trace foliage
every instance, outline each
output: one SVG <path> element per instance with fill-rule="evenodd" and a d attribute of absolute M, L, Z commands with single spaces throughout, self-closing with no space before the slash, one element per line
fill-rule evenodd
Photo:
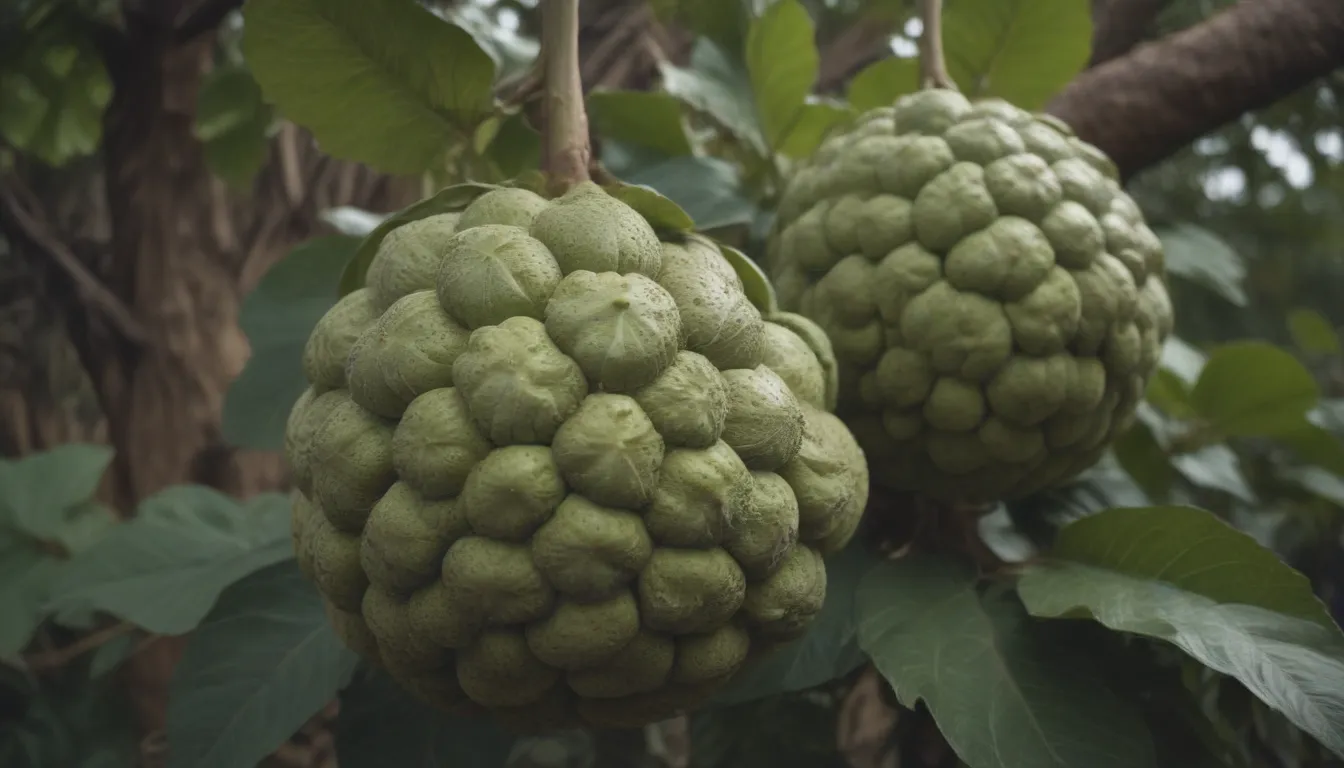
<path fill-rule="evenodd" d="M 1337 253 L 1341 238 L 1302 224 L 1339 212 L 1338 201 L 1301 191 L 1267 220 L 1257 199 L 1285 185 L 1260 156 L 1243 162 L 1253 189 L 1236 199 L 1213 199 L 1199 181 L 1250 142 L 1251 126 L 1230 126 L 1215 137 L 1229 148 L 1184 154 L 1134 185 L 1165 245 L 1180 318 L 1134 425 L 1102 464 L 1071 486 L 996 510 L 1001 529 L 980 531 L 1002 563 L 922 551 L 895 557 L 866 540 L 831 559 L 826 607 L 808 635 L 740 674 L 711 707 L 694 714 L 694 750 L 705 765 L 744 765 L 785 750 L 785 711 L 813 725 L 833 709 L 829 691 L 871 661 L 903 706 L 929 714 L 962 764 L 975 768 L 1231 765 L 1324 766 L 1344 757 L 1344 605 L 1320 598 L 1344 590 L 1339 551 L 1344 519 L 1344 407 L 1338 309 L 1310 287 L 1312 273 L 1338 275 L 1338 261 L 1322 257 L 1277 296 L 1259 278 L 1284 259 L 1273 238 L 1308 241 L 1314 254 Z M 241 503 L 198 486 L 172 487 L 150 498 L 123 524 L 93 501 L 112 455 L 100 447 L 71 445 L 0 466 L 0 656 L 17 672 L 26 712 L 0 729 L 0 763 L 20 765 L 117 765 L 116 737 L 100 733 L 88 755 L 59 752 L 117 718 L 101 686 L 144 635 L 192 635 L 174 681 L 169 727 L 173 765 L 254 765 L 330 700 L 342 699 L 337 735 L 342 765 L 501 765 L 528 745 L 487 722 L 441 716 L 357 661 L 336 636 L 316 590 L 299 576 L 291 551 L 287 497 L 269 493 Z M 244 189 L 269 157 L 269 136 L 280 118 L 308 128 L 326 153 L 421 179 L 435 192 L 402 212 L 327 211 L 335 233 L 305 242 L 272 268 L 245 301 L 240 319 L 253 353 L 224 404 L 224 435 L 233 446 L 278 450 L 288 410 L 305 386 L 298 359 L 314 323 L 343 294 L 358 287 L 381 238 L 399 224 L 463 206 L 500 184 L 535 185 L 539 140 L 511 88 L 537 51 L 530 41 L 505 43 L 482 14 L 438 11 L 410 1 L 249 0 L 241 56 L 224 55 L 199 92 L 194 130 L 219 178 Z M 898 54 L 864 68 L 837 94 L 818 94 L 818 35 L 839 4 L 654 1 L 654 12 L 699 34 L 685 63 L 663 62 L 657 89 L 595 91 L 587 102 L 612 190 L 665 230 L 704 232 L 725 244 L 758 307 L 772 306 L 772 291 L 754 263 L 768 234 L 783 178 L 836 127 L 917 87 L 915 60 Z M 24 46 L 0 46 L 0 135 L 15 149 L 53 166 L 95 152 L 111 84 L 85 26 L 39 2 L 22 15 Z M 1038 109 L 1086 64 L 1091 26 L 1087 1 L 949 0 L 944 25 L 950 72 L 964 91 Z M 77 680 L 32 687 L 36 648 L 105 627 L 126 628 L 115 640 L 78 656 Z M 1338 185 L 1338 166 L 1318 152 L 1318 183 Z M 1284 109 L 1311 115 L 1300 97 Z"/>

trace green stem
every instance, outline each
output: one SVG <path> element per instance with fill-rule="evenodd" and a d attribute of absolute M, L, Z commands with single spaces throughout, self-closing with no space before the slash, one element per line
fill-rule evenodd
<path fill-rule="evenodd" d="M 591 152 L 579 62 L 579 0 L 542 0 L 542 30 L 541 53 L 544 71 L 545 145 L 544 169 L 550 177 L 552 186 L 562 191 L 590 179 L 588 168 Z"/>
<path fill-rule="evenodd" d="M 947 71 L 943 47 L 942 32 L 942 0 L 919 0 L 919 14 L 923 28 L 919 41 L 921 84 L 922 88 L 937 88 L 957 90 L 957 86 Z"/>

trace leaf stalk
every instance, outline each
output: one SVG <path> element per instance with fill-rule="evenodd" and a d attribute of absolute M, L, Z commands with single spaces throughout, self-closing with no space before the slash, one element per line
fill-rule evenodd
<path fill-rule="evenodd" d="M 544 148 L 543 169 L 549 177 L 551 186 L 561 192 L 590 179 L 589 166 L 591 151 L 579 60 L 579 0 L 542 0 L 542 28 L 541 55 L 544 59 Z"/>
<path fill-rule="evenodd" d="M 948 74 L 945 58 L 942 35 L 942 18 L 943 0 L 919 0 L 918 11 L 923 27 L 919 40 L 920 79 L 922 89 L 939 89 L 958 90 L 956 83 Z"/>

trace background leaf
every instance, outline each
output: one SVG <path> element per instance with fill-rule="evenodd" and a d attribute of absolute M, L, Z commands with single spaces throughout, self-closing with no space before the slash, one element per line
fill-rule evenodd
<path fill-rule="evenodd" d="M 1246 266 L 1241 256 L 1224 240 L 1203 227 L 1187 223 L 1153 228 L 1163 245 L 1166 268 L 1170 274 L 1179 276 L 1207 288 L 1236 306 L 1243 307 L 1250 302 L 1243 286 L 1246 275 Z"/>
<path fill-rule="evenodd" d="M 239 65 L 224 65 L 215 68 L 204 80 L 198 93 L 194 133 L 204 145 L 206 160 L 213 173 L 236 187 L 246 187 L 265 163 L 269 150 L 269 134 L 273 121 L 272 109 L 264 102 L 260 87 L 246 67 Z"/>
<path fill-rule="evenodd" d="M 1287 351 L 1265 342 L 1251 341 L 1223 345 L 1212 352 L 1191 392 L 1191 404 L 1199 414 L 1226 436 L 1255 435 L 1269 436 L 1299 428 L 1306 414 L 1318 402 L 1320 391 L 1314 377 Z"/>
<path fill-rule="evenodd" d="M 919 64 L 917 59 L 891 57 L 876 62 L 863 69 L 849 82 L 847 96 L 852 107 L 861 112 L 880 107 L 890 106 L 901 96 L 915 92 L 919 86 Z"/>
<path fill-rule="evenodd" d="M 796 115 L 788 131 L 778 143 L 777 150 L 780 154 L 795 158 L 807 157 L 820 145 L 831 129 L 847 121 L 852 115 L 850 110 L 840 105 L 823 101 L 813 101 L 802 105 Z"/>
<path fill-rule="evenodd" d="M 1287 320 L 1288 326 L 1294 342 L 1301 350 L 1312 353 L 1327 355 L 1338 355 L 1342 353 L 1339 337 L 1329 321 L 1321 313 L 1305 308 L 1298 308 L 1289 312 Z"/>
<path fill-rule="evenodd" d="M 804 102 L 816 81 L 819 65 L 819 55 L 815 43 L 812 22 L 805 8 L 796 0 L 775 0 L 750 26 L 747 37 L 745 59 L 762 133 L 768 146 L 779 149 L 796 124 Z"/>
<path fill-rule="evenodd" d="M 102 137 L 102 114 L 112 95 L 112 85 L 100 54 L 88 41 L 73 33 L 54 39 L 30 40 L 11 66 L 0 70 L 0 135 L 13 146 L 30 153 L 48 165 L 61 166 L 75 158 L 96 152 Z"/>
<path fill-rule="evenodd" d="M 49 610 L 58 617 L 96 611 L 112 614 L 154 633 L 180 635 L 198 626 L 224 589 L 244 576 L 292 556 L 288 497 L 279 493 L 258 494 L 243 504 L 203 485 L 170 487 L 143 502 L 134 518 L 114 527 L 100 542 L 71 561 L 53 585 Z"/>
<path fill-rule="evenodd" d="M 358 657 L 343 645 L 329 625 L 319 593 L 302 576 L 292 558 L 254 573 L 228 588 L 202 626 L 194 633 L 173 675 L 167 724 L 168 741 L 172 746 L 167 768 L 236 768 L 254 765 L 283 743 L 350 681 Z"/>
<path fill-rule="evenodd" d="M 469 136 L 471 126 L 491 110 L 495 64 L 469 33 L 408 0 L 386 0 L 375 5 L 358 0 L 248 0 L 242 51 L 267 97 L 289 118 L 310 130 L 327 153 L 340 158 L 359 161 L 390 173 L 418 173 L 429 169 L 454 140 Z"/>
<path fill-rule="evenodd" d="M 1032 624 L 1014 594 L 1000 588 L 981 595 L 972 568 L 954 560 L 916 554 L 872 569 L 860 584 L 858 598 L 859 640 L 905 707 L 923 699 L 948 742 L 969 768 L 1156 768 L 1155 747 L 1137 712 L 1117 698 L 1087 663 Z"/>
<path fill-rule="evenodd" d="M 780 648 L 739 672 L 726 687 L 717 692 L 711 701 L 716 706 L 730 705 L 814 687 L 848 674 L 864 662 L 864 654 L 860 651 L 855 616 L 855 595 L 861 580 L 880 560 L 856 540 L 843 550 L 827 559 L 827 592 L 822 611 L 814 620 L 804 636 Z"/>
<path fill-rule="evenodd" d="M 587 107 L 593 128 L 606 140 L 616 140 L 650 148 L 670 156 L 691 154 L 692 149 L 683 120 L 681 103 L 669 94 L 655 91 L 596 90 L 587 95 Z"/>
<path fill-rule="evenodd" d="M 355 254 L 360 240 L 347 234 L 314 238 L 301 244 L 270 269 L 243 302 L 238 321 L 251 346 L 251 354 L 241 374 L 234 380 L 225 396 L 222 420 L 223 437 L 232 445 L 257 450 L 281 450 L 289 410 L 308 385 L 301 364 L 303 350 L 316 323 L 338 300 L 337 285 L 344 270 Z"/>
<path fill-rule="evenodd" d="M 0 528 L 11 527 L 40 540 L 53 537 L 68 520 L 71 513 L 92 499 L 115 453 L 107 446 L 77 443 L 70 443 L 14 460 L 0 460 Z"/>
<path fill-rule="evenodd" d="M 701 38 L 694 43 L 688 69 L 664 63 L 659 66 L 664 88 L 689 106 L 709 117 L 750 148 L 759 156 L 768 156 L 768 147 L 754 106 L 755 102 L 751 82 L 745 69 L 711 41 Z"/>
<path fill-rule="evenodd" d="M 945 7 L 943 36 L 948 70 L 963 92 L 972 98 L 999 97 L 1031 111 L 1039 109 L 1083 68 L 1089 57 L 1092 26 L 1090 4 L 1085 0 L 951 0 Z"/>
<path fill-rule="evenodd" d="M 654 155 L 613 142 L 604 142 L 603 162 L 612 173 L 627 183 L 652 187 L 682 208 L 693 219 L 696 230 L 708 230 L 750 222 L 756 213 L 756 206 L 744 196 L 739 176 L 734 166 L 718 158 L 683 155 L 671 157 Z"/>

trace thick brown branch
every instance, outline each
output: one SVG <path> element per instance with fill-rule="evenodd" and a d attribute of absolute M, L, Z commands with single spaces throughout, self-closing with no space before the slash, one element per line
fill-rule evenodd
<path fill-rule="evenodd" d="M 1172 0 L 1093 0 L 1093 31 L 1092 52 L 1088 67 L 1094 67 L 1125 54 L 1145 39 L 1156 18 Z"/>
<path fill-rule="evenodd" d="M 1048 111 L 1072 125 L 1080 136 L 1110 154 L 1125 178 L 1167 157 L 1196 138 L 1250 111 L 1265 107 L 1344 64 L 1344 3 L 1339 0 L 1246 0 L 1192 28 L 1135 49 L 1131 53 L 1083 73 L 1056 96 Z"/>

